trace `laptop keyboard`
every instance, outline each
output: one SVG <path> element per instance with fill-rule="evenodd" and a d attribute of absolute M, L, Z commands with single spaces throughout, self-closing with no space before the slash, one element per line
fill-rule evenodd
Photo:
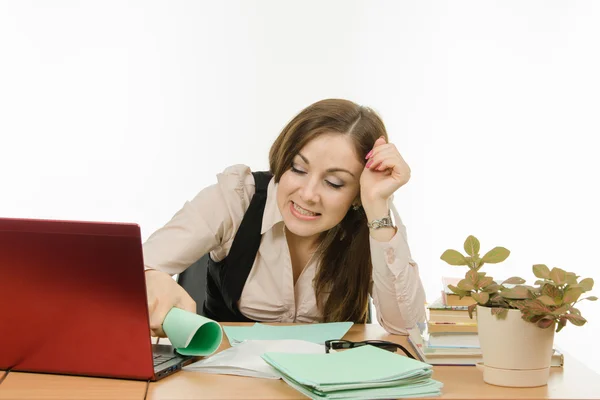
<path fill-rule="evenodd" d="M 154 367 L 171 360 L 177 358 L 176 356 L 172 355 L 154 355 L 154 359 L 153 361 Z"/>

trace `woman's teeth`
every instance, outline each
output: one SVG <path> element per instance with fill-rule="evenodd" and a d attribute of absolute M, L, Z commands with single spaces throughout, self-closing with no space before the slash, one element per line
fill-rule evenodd
<path fill-rule="evenodd" d="M 319 215 L 319 214 L 311 212 L 302 208 L 295 203 L 293 203 L 294 209 L 300 213 L 300 214 L 308 216 L 315 216 Z"/>

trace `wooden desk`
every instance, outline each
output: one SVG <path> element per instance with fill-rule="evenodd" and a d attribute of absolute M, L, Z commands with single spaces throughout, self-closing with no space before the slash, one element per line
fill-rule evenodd
<path fill-rule="evenodd" d="M 444 383 L 443 396 L 435 399 L 600 399 L 600 376 L 565 353 L 565 368 L 552 368 L 548 385 L 536 388 L 506 388 L 485 384 L 482 379 L 482 374 L 473 367 L 434 367 L 433 378 Z M 158 382 L 150 384 L 146 399 L 301 399 L 305 398 L 282 381 L 233 376 L 207 374 L 195 372 L 182 371 Z M 10 373 L 0 385 L 0 399 L 143 399 L 147 383 L 134 381 L 23 373 Z M 406 337 L 390 335 L 377 325 L 354 325 L 345 338 L 351 340 L 379 339 L 393 341 L 409 348 Z M 229 347 L 226 336 L 219 350 Z"/>

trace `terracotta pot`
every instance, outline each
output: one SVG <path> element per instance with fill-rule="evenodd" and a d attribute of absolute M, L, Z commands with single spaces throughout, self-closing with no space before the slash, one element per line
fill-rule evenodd
<path fill-rule="evenodd" d="M 495 385 L 514 387 L 532 387 L 546 385 L 548 380 L 552 355 L 555 324 L 544 329 L 522 319 L 520 310 L 509 310 L 506 319 L 499 319 L 491 313 L 491 308 L 477 305 L 478 333 L 484 362 L 477 367 L 483 370 L 484 382 Z"/>

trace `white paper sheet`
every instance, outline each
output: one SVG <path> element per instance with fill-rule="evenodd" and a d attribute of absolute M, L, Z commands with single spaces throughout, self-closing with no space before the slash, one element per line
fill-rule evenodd
<path fill-rule="evenodd" d="M 229 348 L 211 356 L 198 361 L 185 367 L 184 370 L 218 374 L 238 375 L 272 379 L 280 379 L 280 374 L 273 368 L 266 363 L 261 357 L 266 352 L 300 353 L 311 354 L 321 354 L 325 353 L 325 346 L 302 340 L 248 340 L 242 342 L 236 346 Z"/>

